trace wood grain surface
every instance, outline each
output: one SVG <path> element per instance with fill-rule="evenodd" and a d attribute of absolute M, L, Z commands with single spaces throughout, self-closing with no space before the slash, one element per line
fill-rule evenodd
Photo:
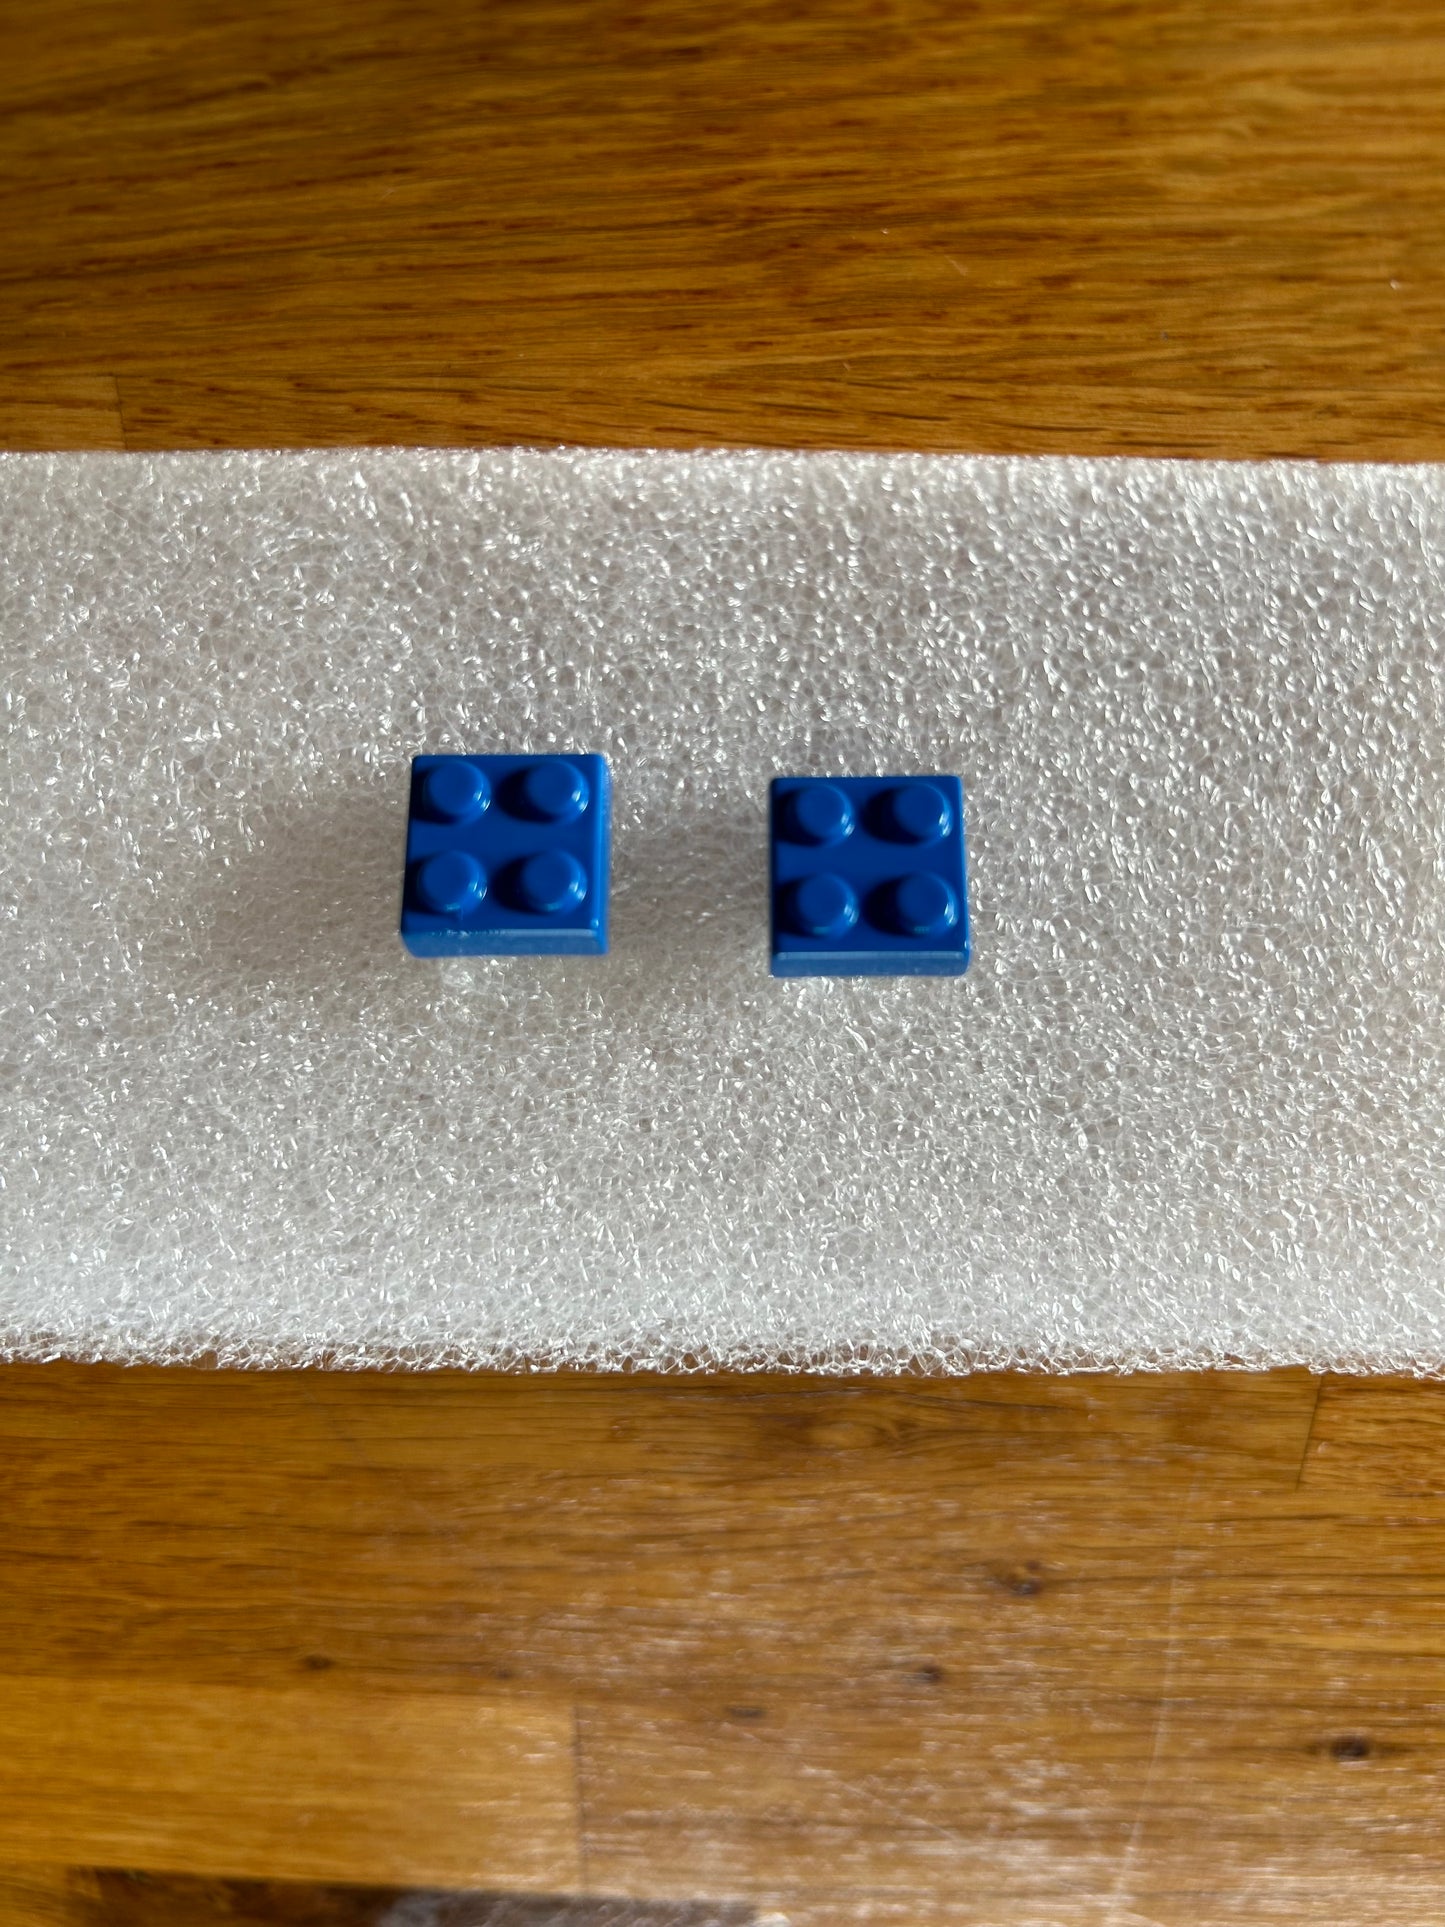
<path fill-rule="evenodd" d="M 567 1703 L 496 1695 L 349 1691 L 328 1701 L 320 1720 L 314 1694 L 299 1688 L 124 1677 L 97 1668 L 84 1674 L 0 1676 L 0 1860 L 205 1869 L 223 1874 L 286 1878 L 408 1881 L 465 1887 L 483 1880 L 506 1890 L 577 1888 L 580 1873 L 573 1711 Z"/>
<path fill-rule="evenodd" d="M 260 1875 L 744 1903 L 804 1927 L 871 1922 L 961 1927 L 1435 1922 L 1445 1902 L 1445 1621 L 1445 1387 L 1275 1375 L 901 1381 L 173 1373 L 59 1366 L 10 1368 L 0 1381 L 0 1643 L 0 1859 L 213 1876 Z M 161 1924 L 175 1894 L 164 1882 L 128 1893 Z"/>
<path fill-rule="evenodd" d="M 1444 453 L 1445 27 L 1437 0 L 842 0 L 801 9 L 788 0 L 441 0 L 52 0 L 6 11 L 0 114 L 0 433 L 23 445 L 155 447 L 393 441 L 695 443 L 1423 458 Z"/>
<path fill-rule="evenodd" d="M 1445 1913 L 1445 1390 L 1424 1384 L 1273 1377 L 855 1382 L 126 1373 L 65 1365 L 0 1371 L 0 1922 L 5 1927 L 191 1927 L 279 1920 L 339 1927 L 699 1927 L 784 1914 L 797 1927 L 1433 1926 Z M 1445 456 L 1445 24 L 1433 0 L 828 0 L 818 8 L 688 1 L 55 0 L 7 11 L 0 94 L 0 447 L 148 448 L 396 441 L 838 446 L 1396 459 Z M 415 1885 L 545 1890 L 575 1903 L 428 1899 Z"/>

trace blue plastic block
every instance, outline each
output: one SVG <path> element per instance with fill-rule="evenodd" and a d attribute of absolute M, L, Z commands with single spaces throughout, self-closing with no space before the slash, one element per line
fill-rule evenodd
<path fill-rule="evenodd" d="M 417 956 L 603 954 L 608 948 L 608 870 L 610 847 L 610 777 L 602 755 L 424 755 L 413 759 L 401 929 L 403 944 Z"/>
<path fill-rule="evenodd" d="M 771 970 L 777 976 L 959 975 L 967 969 L 970 953 L 962 784 L 956 776 L 780 777 L 771 786 L 770 895 L 772 914 Z"/>

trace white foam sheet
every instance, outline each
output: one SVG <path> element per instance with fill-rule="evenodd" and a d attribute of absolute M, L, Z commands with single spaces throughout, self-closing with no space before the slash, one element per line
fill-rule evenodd
<path fill-rule="evenodd" d="M 806 1364 L 839 1369 L 1265 1364 L 1445 1369 L 1445 472 L 1428 469 L 821 456 L 354 452 L 5 458 L 0 464 L 4 760 L 0 764 L 0 1348 L 13 1357 L 427 1364 Z M 615 774 L 613 952 L 604 959 L 414 961 L 395 935 L 409 757 L 420 749 L 603 751 Z M 766 784 L 774 772 L 958 771 L 968 793 L 976 961 L 965 980 L 775 981 L 766 973 Z"/>

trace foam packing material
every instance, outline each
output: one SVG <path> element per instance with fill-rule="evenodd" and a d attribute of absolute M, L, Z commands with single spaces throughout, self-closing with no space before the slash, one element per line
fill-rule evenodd
<path fill-rule="evenodd" d="M 1445 1359 L 1445 470 L 790 454 L 348 453 L 11 457 L 0 463 L 4 751 L 0 766 L 0 1349 L 14 1357 L 422 1364 L 810 1364 L 832 1369 L 1254 1365 L 1441 1370 Z M 603 959 L 412 960 L 396 937 L 409 758 L 419 750 L 599 750 L 615 776 L 613 951 Z M 958 772 L 968 793 L 975 962 L 964 980 L 773 981 L 766 972 L 766 785 L 775 772 Z"/>

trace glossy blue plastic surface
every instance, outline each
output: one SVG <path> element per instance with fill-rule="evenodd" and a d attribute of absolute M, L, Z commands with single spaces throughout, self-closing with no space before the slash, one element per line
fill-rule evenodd
<path fill-rule="evenodd" d="M 611 797 L 608 765 L 600 755 L 417 756 L 412 767 L 401 934 L 405 946 L 417 956 L 599 954 L 607 951 Z"/>
<path fill-rule="evenodd" d="M 780 777 L 771 786 L 770 835 L 771 970 L 777 976 L 959 975 L 969 966 L 970 944 L 962 785 L 956 776 Z"/>

